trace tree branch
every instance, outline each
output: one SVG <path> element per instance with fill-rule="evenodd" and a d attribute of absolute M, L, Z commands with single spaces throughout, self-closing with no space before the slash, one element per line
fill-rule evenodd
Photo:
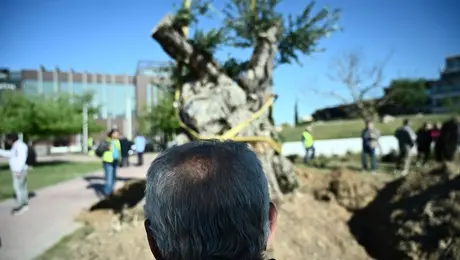
<path fill-rule="evenodd" d="M 167 54 L 178 62 L 182 62 L 184 64 L 197 75 L 201 75 L 205 74 L 211 77 L 211 79 L 216 80 L 221 74 L 221 69 L 219 64 L 210 54 L 200 51 L 189 42 L 182 33 L 181 28 L 178 24 L 175 24 L 175 20 L 173 15 L 167 15 L 162 19 L 157 27 L 152 31 L 152 36 L 160 45 Z"/>
<path fill-rule="evenodd" d="M 242 87 L 252 92 L 257 88 L 264 85 L 263 82 L 267 83 L 271 82 L 274 65 L 275 58 L 277 50 L 277 36 L 279 32 L 279 26 L 272 26 L 265 32 L 260 34 L 257 39 L 255 47 L 249 63 L 249 67 L 244 74 L 240 75 L 238 80 L 238 84 Z"/>

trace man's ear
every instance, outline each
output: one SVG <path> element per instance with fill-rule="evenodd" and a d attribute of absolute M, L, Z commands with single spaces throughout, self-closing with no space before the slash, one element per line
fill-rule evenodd
<path fill-rule="evenodd" d="M 149 245 L 150 248 L 153 255 L 157 260 L 161 260 L 163 259 L 157 245 L 156 241 L 150 228 L 150 223 L 148 219 L 147 218 L 144 222 L 144 225 L 146 232 Z"/>
<path fill-rule="evenodd" d="M 275 230 L 276 230 L 277 218 L 278 215 L 276 207 L 271 201 L 270 203 L 269 215 L 270 229 L 270 233 L 267 242 L 267 247 L 269 246 L 273 238 Z"/>

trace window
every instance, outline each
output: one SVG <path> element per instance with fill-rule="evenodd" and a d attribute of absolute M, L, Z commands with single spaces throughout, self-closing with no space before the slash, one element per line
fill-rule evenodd
<path fill-rule="evenodd" d="M 158 97 L 158 87 L 156 86 L 152 86 L 153 90 L 153 99 L 152 106 L 156 106 L 158 103 L 159 102 Z"/>
<path fill-rule="evenodd" d="M 52 81 L 44 81 L 42 85 L 43 86 L 42 93 L 46 95 L 46 96 L 53 95 L 54 93 L 54 82 Z"/>
<path fill-rule="evenodd" d="M 152 97 L 153 93 L 152 92 L 153 87 L 150 83 L 147 85 L 146 96 L 146 106 L 149 110 L 152 106 Z"/>
<path fill-rule="evenodd" d="M 107 86 L 107 97 L 111 97 L 110 98 L 107 103 L 107 108 L 108 112 L 112 117 L 116 117 L 125 116 L 127 107 L 127 99 L 132 101 L 134 96 L 134 89 L 133 85 L 111 84 Z M 132 111 L 134 106 L 135 108 L 135 103 L 131 102 L 130 106 Z"/>
<path fill-rule="evenodd" d="M 38 90 L 38 82 L 33 80 L 25 80 L 23 83 L 23 89 L 25 94 L 28 95 L 37 95 L 39 93 Z"/>
<path fill-rule="evenodd" d="M 13 81 L 20 81 L 22 77 L 21 75 L 21 71 L 10 71 L 10 79 Z"/>
<path fill-rule="evenodd" d="M 60 87 L 59 91 L 64 93 L 71 94 L 73 90 L 72 90 L 73 88 L 72 83 L 65 82 L 62 82 L 60 83 Z"/>
<path fill-rule="evenodd" d="M 137 105 L 135 94 L 135 89 L 133 85 L 125 85 L 125 86 L 127 90 L 127 94 L 131 102 L 130 107 L 131 105 L 131 114 L 133 117 L 136 113 L 136 109 Z"/>
<path fill-rule="evenodd" d="M 85 92 L 85 88 L 86 88 L 85 84 L 84 84 L 80 82 L 74 82 L 72 85 L 73 94 L 80 95 L 84 93 Z"/>

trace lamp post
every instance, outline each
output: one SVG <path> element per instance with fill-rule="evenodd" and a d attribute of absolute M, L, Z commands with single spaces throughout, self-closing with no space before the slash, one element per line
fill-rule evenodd
<path fill-rule="evenodd" d="M 88 152 L 88 105 L 86 104 L 84 104 L 83 109 L 83 151 L 86 155 Z"/>

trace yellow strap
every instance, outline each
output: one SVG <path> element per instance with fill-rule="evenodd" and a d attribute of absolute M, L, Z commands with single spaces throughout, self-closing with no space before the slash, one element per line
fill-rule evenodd
<path fill-rule="evenodd" d="M 233 128 L 224 133 L 222 136 L 225 139 L 229 139 L 234 137 L 240 132 L 247 127 L 255 120 L 261 116 L 265 112 L 273 105 L 275 98 L 274 96 L 271 96 L 263 106 L 247 120 L 246 121 L 241 123 Z"/>
<path fill-rule="evenodd" d="M 202 136 L 198 133 L 189 127 L 181 120 L 179 108 L 180 91 L 177 87 L 175 94 L 175 102 L 176 116 L 179 123 L 181 127 L 191 134 L 195 138 L 201 140 L 217 139 L 218 140 L 227 140 L 229 139 L 234 141 L 249 142 L 265 142 L 269 144 L 277 153 L 281 153 L 281 145 L 270 137 L 260 136 L 235 136 L 245 128 L 250 125 L 251 122 L 258 118 L 272 106 L 276 97 L 271 96 L 263 106 L 247 120 L 241 123 L 235 127 L 229 130 L 222 135 Z"/>

